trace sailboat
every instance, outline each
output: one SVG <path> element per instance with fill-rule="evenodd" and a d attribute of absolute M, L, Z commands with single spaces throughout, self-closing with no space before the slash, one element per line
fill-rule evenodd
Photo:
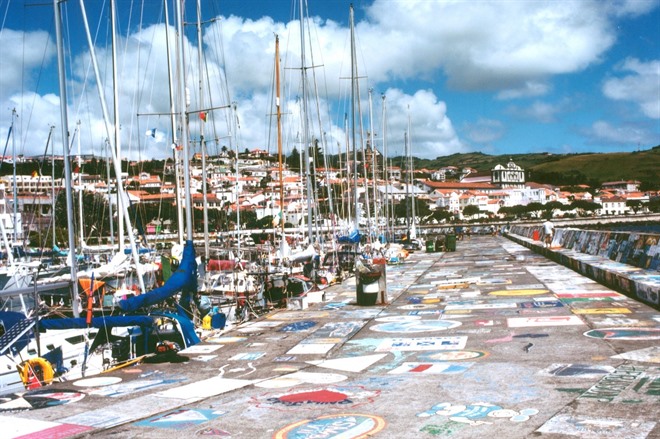
<path fill-rule="evenodd" d="M 90 375 L 134 362 L 146 355 L 168 354 L 198 343 L 199 339 L 190 317 L 191 302 L 197 290 L 197 264 L 192 238 L 192 220 L 190 191 L 186 191 L 187 235 L 182 260 L 177 270 L 163 286 L 147 293 L 120 301 L 116 315 L 93 316 L 93 306 L 95 298 L 94 276 L 87 291 L 84 317 L 80 317 L 77 282 L 72 283 L 74 317 L 45 319 L 39 315 L 39 290 L 35 287 L 31 305 L 22 299 L 22 311 L 0 311 L 0 392 L 13 391 L 18 385 L 30 389 L 49 384 L 60 376 L 71 378 Z M 60 82 L 62 125 L 64 143 L 67 139 L 66 95 L 59 1 L 54 0 Z M 110 126 L 100 75 L 83 2 L 80 3 L 107 130 Z M 181 121 L 185 120 L 185 78 L 179 77 L 179 97 Z M 154 309 L 157 304 L 174 300 L 180 293 L 180 299 L 168 310 Z M 179 31 L 183 25 L 183 13 L 177 1 L 177 19 Z M 184 155 L 188 153 L 187 130 L 182 130 Z M 185 160 L 185 186 L 190 188 L 188 165 Z M 117 176 L 121 175 L 116 157 L 112 155 Z M 74 248 L 73 232 L 70 227 L 69 234 L 70 248 Z M 76 279 L 76 264 L 72 264 L 71 278 Z M 71 212 L 70 191 L 67 195 L 67 208 Z M 118 190 L 122 190 L 121 178 L 117 178 Z M 132 250 L 135 255 L 135 243 L 131 241 Z M 110 5 L 114 12 L 114 0 Z M 128 222 L 128 214 L 125 210 L 125 218 Z M 180 40 L 179 49 L 184 46 Z M 179 72 L 186 71 L 180 66 Z M 179 54 L 180 64 L 183 57 Z"/>
<path fill-rule="evenodd" d="M 374 249 L 371 245 L 371 234 L 367 233 L 367 239 L 369 243 L 355 256 L 356 296 L 358 305 L 375 305 L 378 301 L 382 303 L 386 301 L 385 266 L 385 259 L 373 253 Z M 358 79 L 354 27 L 354 18 L 353 7 L 352 4 L 349 8 L 349 19 L 351 38 L 351 91 L 352 142 L 354 165 L 353 179 L 355 210 L 355 224 L 352 235 L 359 239 L 360 235 L 358 229 L 360 216 L 359 211 L 357 153 L 356 130 L 356 107 L 359 94 L 357 83 Z M 368 205 L 368 188 L 365 188 L 365 204 Z M 367 226 L 371 225 L 369 215 L 367 213 Z M 368 176 L 364 175 L 365 184 L 368 184 Z M 362 158 L 365 159 L 364 148 L 362 148 Z"/>

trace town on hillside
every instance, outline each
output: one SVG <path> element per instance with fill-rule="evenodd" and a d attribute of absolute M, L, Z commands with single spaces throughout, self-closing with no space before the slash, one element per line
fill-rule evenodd
<path fill-rule="evenodd" d="M 370 149 L 356 167 L 349 159 L 339 167 L 312 166 L 310 178 L 289 160 L 280 167 L 277 157 L 258 149 L 246 151 L 237 155 L 226 150 L 205 160 L 205 168 L 198 153 L 191 162 L 190 187 L 198 232 L 204 217 L 212 232 L 234 230 L 239 209 L 241 226 L 252 228 L 264 228 L 280 226 L 304 226 L 311 217 L 316 225 L 335 226 L 351 220 L 351 206 L 359 205 L 359 225 L 376 227 L 386 224 L 404 224 L 412 219 L 419 225 L 528 218 L 628 215 L 659 210 L 658 192 L 640 192 L 640 182 L 634 180 L 605 182 L 596 190 L 582 184 L 566 188 L 526 181 L 526 171 L 512 161 L 497 165 L 488 172 L 478 172 L 474 169 L 449 166 L 434 170 L 407 167 L 383 166 L 382 157 Z M 56 225 L 63 230 L 67 228 L 63 196 L 66 179 L 49 176 L 50 163 L 46 163 L 44 171 L 34 171 L 28 175 L 14 174 L 0 176 L 0 213 L 5 231 L 20 240 L 33 235 L 39 235 L 53 227 L 53 211 Z M 165 161 L 159 174 L 146 172 L 142 162 L 129 163 L 128 169 L 138 170 L 121 175 L 130 207 L 137 214 L 139 226 L 148 234 L 172 232 L 177 225 L 176 204 L 177 196 L 183 201 L 181 174 L 170 161 Z M 84 172 L 86 167 L 103 169 L 94 157 L 80 157 L 71 180 L 81 214 L 90 242 L 102 243 L 101 237 L 109 235 L 109 217 L 116 217 L 116 180 L 105 175 Z M 208 217 L 201 215 L 205 205 Z"/>

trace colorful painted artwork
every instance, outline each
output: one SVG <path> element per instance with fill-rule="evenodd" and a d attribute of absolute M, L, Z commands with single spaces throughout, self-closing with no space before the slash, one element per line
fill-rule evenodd
<path fill-rule="evenodd" d="M 643 366 L 637 366 L 630 364 L 623 364 L 610 373 L 601 378 L 598 382 L 580 395 L 578 399 L 602 402 L 612 402 L 619 398 L 621 394 L 631 387 L 636 387 L 636 381 L 643 380 L 648 372 L 647 368 Z"/>
<path fill-rule="evenodd" d="M 328 387 L 296 390 L 273 394 L 271 393 L 262 395 L 257 398 L 253 398 L 256 402 L 258 407 L 264 407 L 278 409 L 301 408 L 308 407 L 312 409 L 319 406 L 323 406 L 329 408 L 344 409 L 348 407 L 354 408 L 367 403 L 373 402 L 376 397 L 380 395 L 380 390 L 369 390 L 362 386 L 344 386 L 340 387 Z"/>
<path fill-rule="evenodd" d="M 254 353 L 240 353 L 235 355 L 228 359 L 231 361 L 255 361 L 264 356 L 266 352 L 256 352 Z"/>
<path fill-rule="evenodd" d="M 41 388 L 35 390 L 5 395 L 0 400 L 0 412 L 7 412 L 21 410 L 32 410 L 45 408 L 68 404 L 82 400 L 86 395 L 85 393 L 68 390 L 60 390 L 52 388 Z"/>
<path fill-rule="evenodd" d="M 117 377 L 94 377 L 90 378 L 74 381 L 74 385 L 80 387 L 100 387 L 117 384 L 121 382 L 123 378 Z"/>
<path fill-rule="evenodd" d="M 218 418 L 226 413 L 225 411 L 220 411 L 204 409 L 178 409 L 166 413 L 157 415 L 141 421 L 134 423 L 134 425 L 144 427 L 152 427 L 176 430 L 184 429 L 192 426 L 201 424 Z"/>
<path fill-rule="evenodd" d="M 404 362 L 398 367 L 387 373 L 392 374 L 459 374 L 464 372 L 471 367 L 475 363 L 462 363 L 440 362 Z"/>
<path fill-rule="evenodd" d="M 631 310 L 627 308 L 586 308 L 582 309 L 573 309 L 572 312 L 576 314 L 627 314 L 631 313 Z"/>
<path fill-rule="evenodd" d="M 467 342 L 467 336 L 454 336 L 450 337 L 436 337 L 414 338 L 399 338 L 383 339 L 376 349 L 376 352 L 407 351 L 428 351 L 451 350 L 460 350 L 464 348 Z"/>
<path fill-rule="evenodd" d="M 419 356 L 420 360 L 425 361 L 450 361 L 448 362 L 456 361 L 469 360 L 487 357 L 488 353 L 483 351 L 461 350 L 448 350 L 444 351 L 420 354 Z"/>
<path fill-rule="evenodd" d="M 655 363 L 660 363 L 660 346 L 653 346 L 651 347 L 627 352 L 617 355 L 612 356 L 611 358 L 617 359 L 634 360 L 632 361 Z"/>
<path fill-rule="evenodd" d="M 546 294 L 550 291 L 546 289 L 512 289 L 510 290 L 499 290 L 490 292 L 489 295 L 496 296 L 530 296 Z"/>
<path fill-rule="evenodd" d="M 448 402 L 444 402 L 435 405 L 428 410 L 417 414 L 418 417 L 426 418 L 431 417 L 436 415 L 448 417 L 451 421 L 473 425 L 491 424 L 498 418 L 506 418 L 512 422 L 524 422 L 530 419 L 530 417 L 536 415 L 540 411 L 531 408 L 518 411 L 509 409 L 505 409 L 497 405 L 486 403 L 476 403 L 467 405 L 453 404 Z"/>
<path fill-rule="evenodd" d="M 570 316 L 553 316 L 531 317 L 525 317 L 507 318 L 507 324 L 509 328 L 526 327 L 562 326 L 585 325 L 585 324 L 578 316 L 572 315 Z"/>
<path fill-rule="evenodd" d="M 317 360 L 307 361 L 306 363 L 315 365 L 319 367 L 350 372 L 360 372 L 388 355 L 389 354 L 376 354 L 372 355 L 358 356 L 352 357 L 338 358 L 323 360 Z"/>
<path fill-rule="evenodd" d="M 622 328 L 612 328 L 596 329 L 588 331 L 583 334 L 588 337 L 601 339 L 630 340 L 660 340 L 660 328 L 644 328 L 624 327 Z"/>
<path fill-rule="evenodd" d="M 364 438 L 372 436 L 384 429 L 386 424 L 384 419 L 378 416 L 363 414 L 339 414 L 318 417 L 314 419 L 300 421 L 289 425 L 276 432 L 273 437 L 275 439 L 323 439 L 340 438 L 351 439 Z"/>
<path fill-rule="evenodd" d="M 339 374 L 330 373 L 297 372 L 267 380 L 255 383 L 255 387 L 268 388 L 285 388 L 292 387 L 297 385 L 306 384 L 324 385 L 337 383 L 346 380 L 347 376 Z"/>
<path fill-rule="evenodd" d="M 584 439 L 618 439 L 622 438 L 631 439 L 646 439 L 655 426 L 656 422 L 637 420 L 596 417 L 577 415 L 560 414 L 550 419 L 536 431 L 540 433 L 557 434 L 564 436 L 572 436 Z"/>
<path fill-rule="evenodd" d="M 106 386 L 88 391 L 89 394 L 116 398 L 129 394 L 133 394 L 140 391 L 155 389 L 155 388 L 171 384 L 183 382 L 186 379 L 180 378 L 163 378 L 161 379 L 142 379 Z"/>
<path fill-rule="evenodd" d="M 289 355 L 303 355 L 320 354 L 324 354 L 330 351 L 335 345 L 331 343 L 317 343 L 303 342 L 305 343 L 300 343 L 292 348 L 286 353 Z"/>
<path fill-rule="evenodd" d="M 516 308 L 517 304 L 512 302 L 510 303 L 489 303 L 467 302 L 462 302 L 458 303 L 449 303 L 445 308 L 446 311 L 453 310 L 476 310 L 499 309 L 505 309 Z"/>
<path fill-rule="evenodd" d="M 313 321 L 297 321 L 299 322 L 290 323 L 286 325 L 279 329 L 280 332 L 307 332 L 317 324 Z"/>
<path fill-rule="evenodd" d="M 553 364 L 538 373 L 541 375 L 547 376 L 568 377 L 573 377 L 577 376 L 585 378 L 596 378 L 614 372 L 615 368 L 611 366 L 603 365 L 566 364 Z"/>
<path fill-rule="evenodd" d="M 46 421 L 42 420 L 21 418 L 20 417 L 0 416 L 0 423 L 2 426 L 3 437 L 10 438 L 17 438 L 21 437 L 30 438 L 60 438 L 71 437 L 94 429 L 87 426 Z"/>
<path fill-rule="evenodd" d="M 397 333 L 415 333 L 437 331 L 452 329 L 461 325 L 463 323 L 449 320 L 415 320 L 413 321 L 404 321 L 383 323 L 372 326 L 369 329 L 376 332 Z"/>
<path fill-rule="evenodd" d="M 222 347 L 218 345 L 211 345 L 197 344 L 199 345 L 194 345 L 187 348 L 183 350 L 179 351 L 179 353 L 184 354 L 209 354 Z"/>

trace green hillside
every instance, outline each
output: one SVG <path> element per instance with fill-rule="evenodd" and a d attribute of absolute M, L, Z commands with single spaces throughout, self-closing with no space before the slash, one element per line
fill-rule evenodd
<path fill-rule="evenodd" d="M 438 169 L 445 166 L 471 167 L 481 171 L 488 171 L 498 164 L 505 165 L 510 159 L 527 171 L 529 181 L 562 185 L 587 184 L 595 186 L 607 181 L 626 180 L 637 180 L 643 183 L 644 189 L 660 189 L 660 145 L 648 150 L 626 153 L 555 154 L 543 153 L 503 155 L 490 155 L 479 153 L 454 154 L 430 160 L 424 159 L 415 159 L 415 169 Z"/>

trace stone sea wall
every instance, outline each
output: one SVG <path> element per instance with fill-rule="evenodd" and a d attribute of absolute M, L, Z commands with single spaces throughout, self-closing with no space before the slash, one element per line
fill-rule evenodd
<path fill-rule="evenodd" d="M 594 231 L 568 228 L 557 228 L 550 249 L 543 246 L 544 234 L 541 226 L 512 226 L 507 236 L 514 241 L 531 249 L 602 284 L 660 310 L 660 235 L 625 232 Z"/>

